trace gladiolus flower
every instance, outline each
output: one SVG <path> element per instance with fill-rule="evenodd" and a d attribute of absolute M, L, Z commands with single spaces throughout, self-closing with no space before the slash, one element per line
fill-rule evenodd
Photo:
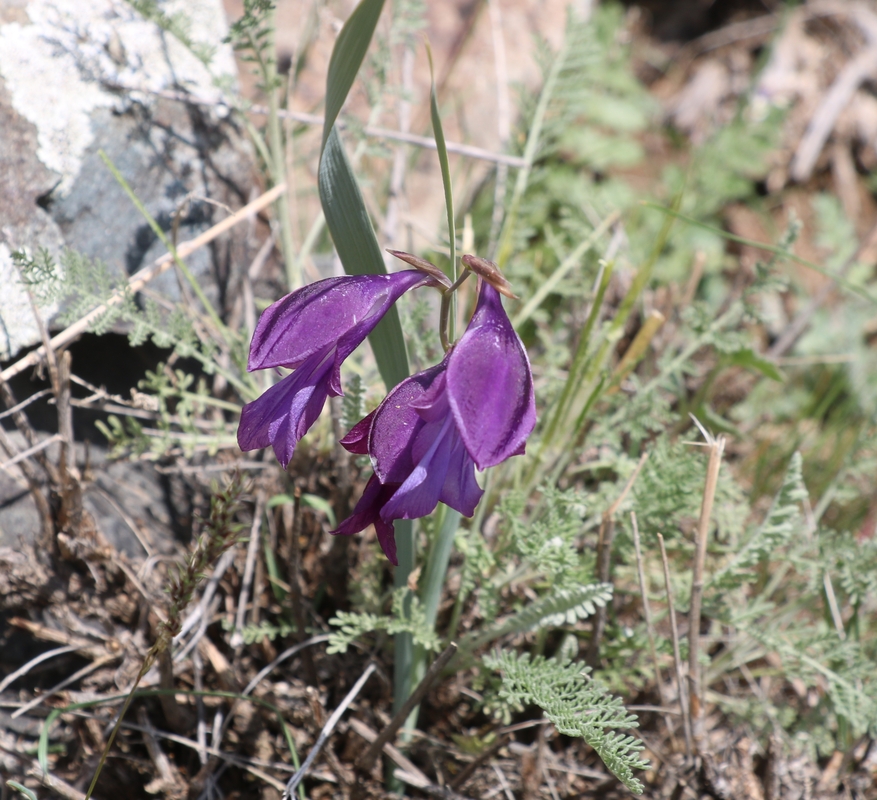
<path fill-rule="evenodd" d="M 347 276 L 325 279 L 299 289 L 268 307 L 261 316 L 253 336 L 248 363 L 248 371 L 281 367 L 295 370 L 253 401 L 244 406 L 238 430 L 238 445 L 245 451 L 272 446 L 280 464 L 287 469 L 297 443 L 318 418 L 328 396 L 341 396 L 340 364 L 359 346 L 397 299 L 406 291 L 425 284 L 436 285 L 432 278 L 418 270 L 406 270 L 386 275 Z"/>
<path fill-rule="evenodd" d="M 536 422 L 532 376 L 525 349 L 507 317 L 496 289 L 482 280 L 476 309 L 464 335 L 450 350 L 441 364 L 404 380 L 392 390 L 376 410 L 357 425 L 341 442 L 349 451 L 369 455 L 375 471 L 353 513 L 333 534 L 354 534 L 374 523 L 382 549 L 393 564 L 397 564 L 392 520 L 428 516 L 440 501 L 470 517 L 483 493 L 475 479 L 475 466 L 482 470 L 524 452 L 524 445 Z"/>

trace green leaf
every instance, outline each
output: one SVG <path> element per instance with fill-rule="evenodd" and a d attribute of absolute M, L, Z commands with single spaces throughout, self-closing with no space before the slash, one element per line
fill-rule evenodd
<path fill-rule="evenodd" d="M 602 685 L 589 677 L 590 669 L 583 664 L 567 663 L 538 656 L 531 659 L 530 654 L 499 651 L 484 658 L 484 665 L 502 673 L 501 699 L 512 706 L 520 708 L 532 704 L 539 706 L 561 734 L 582 738 L 593 748 L 610 771 L 634 794 L 643 794 L 643 785 L 634 775 L 633 770 L 647 769 L 650 764 L 639 757 L 645 747 L 639 739 L 621 734 L 616 730 L 639 727 L 636 717 L 627 713 L 620 699 L 611 695 Z"/>
<path fill-rule="evenodd" d="M 604 607 L 612 598 L 612 585 L 607 583 L 597 583 L 588 585 L 558 589 L 516 613 L 509 616 L 478 632 L 473 632 L 464 637 L 460 645 L 462 650 L 472 651 L 496 639 L 511 634 L 517 634 L 532 630 L 575 623 L 592 615 L 598 607 Z"/>
<path fill-rule="evenodd" d="M 757 354 L 751 348 L 744 348 L 728 355 L 725 359 L 726 363 L 730 365 L 743 367 L 760 373 L 768 378 L 779 382 L 783 382 L 783 376 L 774 363 Z"/>
<path fill-rule="evenodd" d="M 336 129 L 333 128 L 326 143 L 319 168 L 319 191 L 325 217 L 339 257 L 346 272 L 351 275 L 368 274 L 385 274 L 386 270 L 379 245 L 353 172 Z M 394 305 L 385 315 L 369 337 L 379 370 L 388 390 L 392 388 L 409 375 L 407 354 L 397 310 Z"/>
<path fill-rule="evenodd" d="M 323 138 L 323 148 L 325 149 L 333 127 L 361 65 L 371 40 L 383 7 L 383 0 L 362 0 L 350 16 L 342 29 L 334 46 L 328 69 Z"/>
<path fill-rule="evenodd" d="M 6 785 L 12 789 L 17 791 L 24 795 L 31 800 L 37 800 L 36 795 L 32 791 L 21 784 L 13 780 L 9 780 Z"/>
<path fill-rule="evenodd" d="M 709 587 L 720 591 L 722 596 L 726 592 L 752 582 L 757 576 L 752 568 L 770 558 L 778 556 L 782 548 L 801 532 L 802 524 L 801 504 L 809 497 L 802 475 L 802 456 L 797 450 L 791 458 L 782 486 L 777 494 L 763 523 L 749 540 L 736 554 L 730 562 L 710 579 Z"/>
<path fill-rule="evenodd" d="M 434 77 L 433 61 L 431 49 L 427 42 L 427 53 L 429 62 L 431 82 L 430 97 L 430 105 L 431 119 L 441 171 L 445 198 L 449 235 L 451 280 L 456 281 L 456 238 L 454 208 L 448 155 L 437 100 L 437 92 Z"/>
<path fill-rule="evenodd" d="M 335 515 L 331 505 L 326 499 L 309 493 L 303 493 L 300 498 L 302 504 L 322 513 L 326 516 L 329 523 L 333 528 L 338 526 Z M 278 494 L 271 497 L 267 502 L 267 508 L 273 508 L 279 505 L 294 504 L 295 502 L 294 498 L 287 494 Z"/>

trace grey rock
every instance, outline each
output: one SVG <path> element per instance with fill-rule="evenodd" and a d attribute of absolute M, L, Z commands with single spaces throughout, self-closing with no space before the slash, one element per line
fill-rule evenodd
<path fill-rule="evenodd" d="M 164 253 L 164 247 L 101 160 L 100 151 L 106 153 L 162 228 L 170 233 L 176 215 L 178 240 L 195 237 L 224 216 L 223 206 L 238 209 L 249 199 L 257 178 L 251 148 L 230 117 L 215 83 L 219 78 L 234 81 L 234 61 L 229 46 L 220 44 L 227 28 L 221 0 L 165 0 L 158 5 L 168 16 L 181 12 L 190 20 L 192 35 L 216 49 L 208 68 L 175 38 L 144 18 L 122 0 L 0 0 L 0 199 L 0 353 L 0 359 L 8 359 L 24 347 L 39 342 L 38 328 L 9 256 L 13 249 L 47 247 L 56 257 L 64 247 L 104 262 L 122 279 Z M 189 266 L 212 301 L 223 307 L 249 254 L 246 230 L 240 227 L 190 257 Z M 149 287 L 173 301 L 190 297 L 171 270 Z M 215 105 L 196 105 L 173 99 L 186 92 Z M 59 309 L 53 305 L 40 310 L 49 323 Z"/>
<path fill-rule="evenodd" d="M 166 501 L 162 477 L 151 462 L 107 461 L 105 448 L 90 444 L 87 456 L 84 445 L 76 444 L 75 457 L 81 471 L 88 462 L 90 479 L 83 480 L 83 507 L 91 514 L 99 531 L 116 550 L 133 558 L 143 558 L 149 553 L 167 554 L 174 551 L 173 513 Z M 40 531 L 40 523 L 35 503 L 26 483 L 18 478 L 16 468 L 12 467 L 7 471 L 0 470 L 0 547 L 15 547 L 22 541 L 37 541 Z M 13 444 L 22 451 L 26 446 L 18 431 L 10 433 Z M 58 444 L 46 448 L 47 457 L 55 464 L 58 459 Z M 41 491 L 49 492 L 47 484 Z"/>

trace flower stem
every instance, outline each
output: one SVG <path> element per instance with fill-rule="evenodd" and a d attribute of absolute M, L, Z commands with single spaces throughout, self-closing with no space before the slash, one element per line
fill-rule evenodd
<path fill-rule="evenodd" d="M 421 595 L 426 626 L 431 628 L 435 626 L 439 602 L 447 573 L 450 557 L 461 516 L 460 512 L 440 504 L 435 514 L 435 534 L 430 546 L 426 562 L 426 570 L 422 585 Z M 413 656 L 410 666 L 409 686 L 412 688 L 418 685 L 426 673 L 429 654 L 421 645 L 413 649 Z M 406 724 L 406 728 L 415 728 L 419 710 L 418 706 L 413 708 Z"/>
<path fill-rule="evenodd" d="M 439 330 L 441 343 L 445 352 L 449 352 L 451 345 L 448 332 L 449 328 L 450 311 L 455 292 L 469 276 L 470 271 L 466 268 L 456 281 L 449 287 L 442 292 L 442 297 L 440 309 L 440 317 Z"/>
<path fill-rule="evenodd" d="M 412 690 L 413 640 L 411 633 L 397 633 L 394 638 L 395 645 L 394 668 L 394 714 L 402 707 Z M 394 572 L 395 588 L 407 586 L 409 576 L 415 567 L 416 557 L 414 527 L 413 520 L 396 520 L 394 524 L 396 537 L 398 565 Z M 405 613 L 410 614 L 410 595 L 405 604 Z"/>

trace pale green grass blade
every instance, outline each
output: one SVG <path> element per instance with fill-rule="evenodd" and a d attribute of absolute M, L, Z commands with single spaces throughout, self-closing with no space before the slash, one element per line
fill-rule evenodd
<path fill-rule="evenodd" d="M 847 291 L 871 302 L 877 304 L 877 298 L 866 288 L 847 279 L 842 275 L 804 258 L 780 246 L 753 240 L 733 234 L 678 212 L 678 205 L 672 209 L 653 202 L 644 202 L 643 207 L 654 209 L 702 230 L 708 231 L 729 241 L 761 250 L 781 258 L 785 258 L 815 271 L 831 279 Z"/>
<path fill-rule="evenodd" d="M 431 79 L 430 102 L 431 119 L 441 171 L 445 197 L 450 249 L 451 280 L 455 282 L 457 277 L 456 260 L 456 237 L 454 207 L 448 155 L 440 114 L 439 113 L 431 48 L 427 42 L 426 48 L 429 62 Z"/>
<path fill-rule="evenodd" d="M 360 67 L 371 40 L 383 7 L 384 0 L 362 0 L 348 19 L 342 29 L 334 46 L 328 69 L 323 138 L 323 147 L 326 147 L 331 131 Z"/>
<path fill-rule="evenodd" d="M 36 795 L 32 791 L 16 781 L 8 780 L 6 784 L 11 789 L 19 792 L 30 800 L 37 800 Z"/>
<path fill-rule="evenodd" d="M 381 251 L 361 194 L 337 131 L 334 127 L 326 143 L 319 169 L 319 190 L 325 218 L 339 257 L 346 272 L 352 275 L 386 273 Z M 370 335 L 369 339 L 382 377 L 389 390 L 409 375 L 407 356 L 398 313 L 393 306 Z"/>
<path fill-rule="evenodd" d="M 318 180 L 320 197 L 326 223 L 345 271 L 349 274 L 382 274 L 386 272 L 380 248 L 355 177 L 335 127 L 335 122 L 360 67 L 371 40 L 383 6 L 383 0 L 362 0 L 343 27 L 333 50 L 328 71 L 322 153 Z M 379 369 L 388 390 L 410 375 L 407 354 L 398 313 L 394 305 L 368 337 Z M 398 709 L 410 694 L 413 658 L 413 637 L 408 633 L 395 635 L 394 678 L 394 708 Z M 395 535 L 399 565 L 394 576 L 396 587 L 405 586 L 415 565 L 415 545 L 414 526 L 412 520 L 396 520 Z"/>

